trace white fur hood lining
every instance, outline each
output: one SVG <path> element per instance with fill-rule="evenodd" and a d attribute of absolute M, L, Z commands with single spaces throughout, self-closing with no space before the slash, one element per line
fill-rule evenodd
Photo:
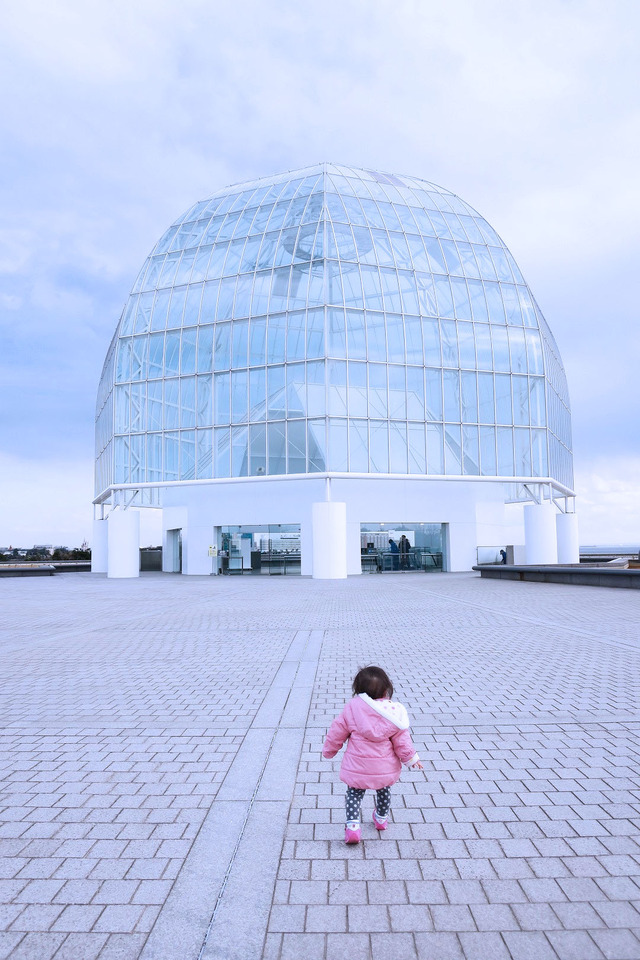
<path fill-rule="evenodd" d="M 410 723 L 407 711 L 403 704 L 386 699 L 372 699 L 367 693 L 362 693 L 358 696 L 378 714 L 383 717 L 401 730 L 409 729 Z"/>

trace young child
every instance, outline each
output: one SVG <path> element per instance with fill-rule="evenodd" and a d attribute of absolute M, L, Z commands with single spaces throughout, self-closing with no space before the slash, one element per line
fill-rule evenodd
<path fill-rule="evenodd" d="M 340 779 L 347 784 L 345 844 L 355 844 L 361 840 L 360 808 L 366 789 L 376 789 L 373 817 L 373 822 L 377 830 L 386 830 L 391 800 L 390 788 L 398 780 L 403 763 L 415 771 L 424 769 L 414 748 L 409 731 L 409 719 L 405 706 L 390 699 L 393 695 L 393 686 L 386 672 L 378 666 L 369 666 L 360 670 L 355 676 L 352 687 L 354 696 L 330 726 L 322 751 L 323 757 L 332 759 L 348 739 L 348 744 L 341 764 Z"/>

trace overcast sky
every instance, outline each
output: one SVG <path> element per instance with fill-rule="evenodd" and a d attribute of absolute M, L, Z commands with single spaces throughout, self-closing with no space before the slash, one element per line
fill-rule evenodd
<path fill-rule="evenodd" d="M 573 409 L 575 468 L 582 543 L 640 543 L 640 324 L 639 319 L 640 157 L 640 2 L 627 0 L 324 0 L 320 5 L 278 0 L 76 1 L 11 0 L 4 6 L 0 48 L 0 192 L 0 544 L 73 543 L 91 535 L 94 398 L 104 355 L 139 267 L 166 226 L 188 206 L 227 184 L 327 160 L 424 177 L 454 191 L 478 209 L 499 232 L 517 260 L 557 339 L 567 373 Z"/>

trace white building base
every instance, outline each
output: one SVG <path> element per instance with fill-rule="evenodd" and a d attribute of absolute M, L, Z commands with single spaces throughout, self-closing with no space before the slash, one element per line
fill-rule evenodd
<path fill-rule="evenodd" d="M 544 502 L 539 504 L 528 504 L 524 508 L 525 556 L 527 565 L 554 564 L 558 562 L 558 556 L 556 532 L 556 506 L 552 503 Z"/>
<path fill-rule="evenodd" d="M 93 524 L 93 532 L 91 552 L 91 573 L 107 573 L 108 569 L 108 519 L 94 519 Z"/>
<path fill-rule="evenodd" d="M 558 555 L 558 563 L 565 564 L 572 564 L 580 562 L 579 548 L 579 540 L 578 519 L 576 513 L 559 513 L 556 517 L 557 547 Z"/>
<path fill-rule="evenodd" d="M 139 511 L 117 507 L 109 514 L 107 522 L 108 526 L 108 553 L 107 574 L 109 578 L 130 578 L 139 577 L 140 561 L 140 516 Z"/>

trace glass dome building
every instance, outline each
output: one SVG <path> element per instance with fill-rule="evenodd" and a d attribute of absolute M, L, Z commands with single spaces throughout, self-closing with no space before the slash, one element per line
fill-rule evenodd
<path fill-rule="evenodd" d="M 421 547 L 443 569 L 470 569 L 481 549 L 526 548 L 526 503 L 530 503 L 530 545 L 541 539 L 545 548 L 528 551 L 549 560 L 560 539 L 563 558 L 576 554 L 570 412 L 566 379 L 556 343 L 512 255 L 488 222 L 456 195 L 424 180 L 327 163 L 227 188 L 194 205 L 163 234 L 142 267 L 109 347 L 98 391 L 96 415 L 96 569 L 117 568 L 125 528 L 134 543 L 135 507 L 163 508 L 165 569 L 214 574 L 240 552 L 242 570 L 278 528 L 298 536 L 299 570 L 319 576 L 341 576 L 363 570 L 363 558 L 374 544 L 377 569 L 394 568 L 375 546 L 390 531 L 408 530 L 416 568 Z"/>

